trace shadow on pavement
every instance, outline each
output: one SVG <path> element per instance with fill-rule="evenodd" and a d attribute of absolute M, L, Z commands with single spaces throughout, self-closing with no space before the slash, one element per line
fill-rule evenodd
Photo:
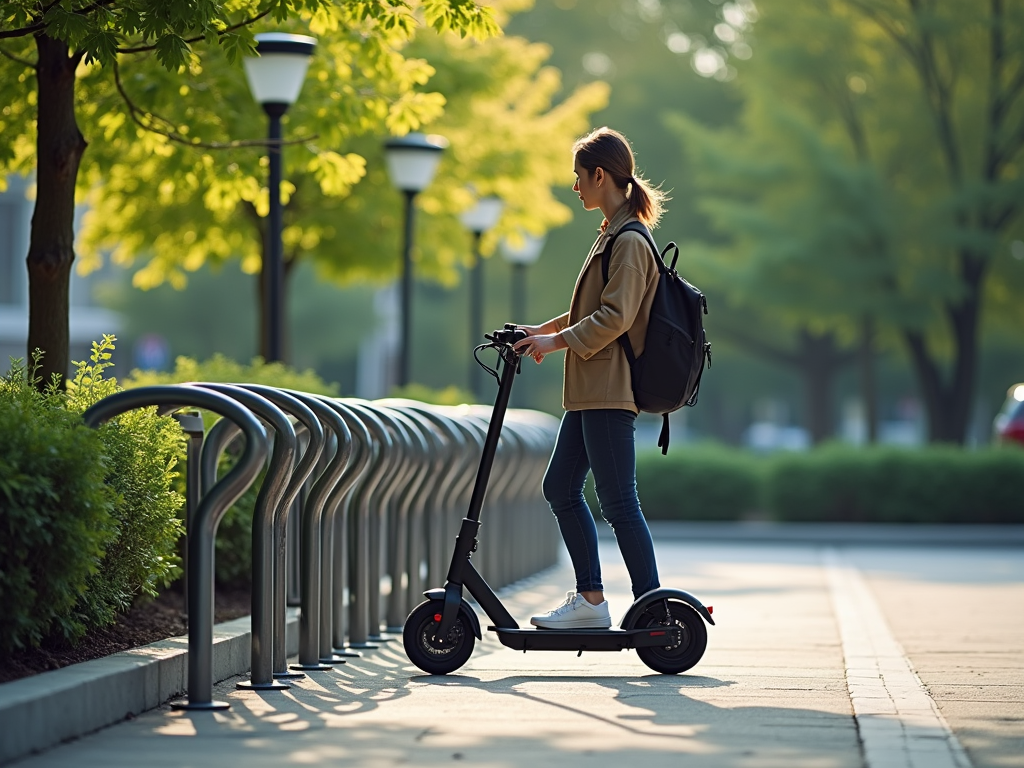
<path fill-rule="evenodd" d="M 103 765 L 191 766 L 220 764 L 220 758 L 248 768 L 344 760 L 354 765 L 435 765 L 460 760 L 479 766 L 608 765 L 643 758 L 646 765 L 677 765 L 681 755 L 689 755 L 688 766 L 743 765 L 756 756 L 757 766 L 861 766 L 859 747 L 853 717 L 806 708 L 764 705 L 745 695 L 730 704 L 728 694 L 737 682 L 708 676 L 516 674 L 489 676 L 481 669 L 442 677 L 411 674 L 408 666 L 382 670 L 366 659 L 333 672 L 319 673 L 285 693 L 231 695 L 232 709 L 224 714 L 162 712 L 133 724 L 148 756 L 144 762 L 104 758 Z M 120 755 L 138 755 L 122 734 L 118 741 Z M 91 765 L 88 750 L 76 750 L 77 765 Z M 716 704 L 701 698 L 716 696 Z"/>

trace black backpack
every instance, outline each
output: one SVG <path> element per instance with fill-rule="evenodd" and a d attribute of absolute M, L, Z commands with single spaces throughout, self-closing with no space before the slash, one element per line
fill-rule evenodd
<path fill-rule="evenodd" d="M 667 455 L 669 440 L 669 413 L 682 407 L 696 405 L 701 377 L 706 364 L 710 369 L 711 347 L 703 328 L 702 314 L 707 314 L 706 299 L 702 292 L 679 276 L 675 269 L 680 249 L 671 241 L 660 254 L 648 229 L 641 222 L 629 222 L 612 236 L 602 254 L 602 273 L 606 284 L 613 243 L 617 236 L 628 231 L 640 232 L 651 247 L 660 275 L 650 313 L 643 354 L 639 358 L 635 356 L 627 334 L 622 334 L 618 339 L 629 361 L 634 401 L 640 411 L 663 415 L 663 427 L 657 443 Z M 664 256 L 671 249 L 675 251 L 671 264 L 666 265 Z"/>

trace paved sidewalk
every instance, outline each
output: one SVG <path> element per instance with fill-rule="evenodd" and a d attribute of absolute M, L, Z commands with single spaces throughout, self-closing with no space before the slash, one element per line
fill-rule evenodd
<path fill-rule="evenodd" d="M 709 628 L 708 652 L 696 668 L 681 676 L 657 676 L 633 654 L 514 653 L 487 635 L 465 668 L 447 677 L 427 677 L 409 665 L 398 641 L 328 672 L 314 674 L 285 693 L 241 693 L 230 680 L 218 686 L 216 697 L 232 701 L 226 713 L 181 713 L 162 708 L 16 763 L 19 768 L 161 767 L 329 765 L 376 766 L 464 764 L 479 766 L 605 766 L 618 765 L 777 768 L 911 765 L 906 745 L 935 747 L 934 734 L 902 725 L 902 746 L 878 754 L 862 749 L 864 716 L 856 719 L 848 681 L 849 631 L 841 635 L 843 588 L 836 574 L 855 574 L 897 649 L 901 645 L 925 687 L 887 691 L 896 703 L 929 694 L 974 768 L 1024 766 L 1024 618 L 1024 553 L 1019 550 L 871 549 L 838 551 L 842 571 L 833 567 L 821 545 L 661 543 L 657 548 L 663 583 L 687 589 L 714 606 L 717 626 Z M 557 604 L 573 580 L 564 566 L 532 580 L 505 598 L 509 609 L 524 625 L 531 613 Z M 615 617 L 627 608 L 626 576 L 613 545 L 604 544 L 605 578 Z"/>

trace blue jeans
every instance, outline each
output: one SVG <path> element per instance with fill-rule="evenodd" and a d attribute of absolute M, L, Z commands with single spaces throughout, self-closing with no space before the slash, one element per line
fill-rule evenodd
<path fill-rule="evenodd" d="M 621 409 L 566 411 L 561 422 L 554 449 L 543 482 L 543 492 L 556 518 L 575 571 L 577 592 L 603 590 L 598 550 L 597 528 L 583 493 L 587 473 L 593 469 L 596 490 L 603 516 L 612 528 L 632 583 L 634 598 L 660 586 L 652 539 L 637 498 L 635 474 L 634 413 Z"/>

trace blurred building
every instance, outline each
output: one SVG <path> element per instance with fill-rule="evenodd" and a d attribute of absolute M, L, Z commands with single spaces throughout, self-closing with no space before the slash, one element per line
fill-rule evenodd
<path fill-rule="evenodd" d="M 374 308 L 376 316 L 376 330 L 361 342 L 358 355 L 356 382 L 356 396 L 365 399 L 373 399 L 387 397 L 397 382 L 397 368 L 400 339 L 399 295 L 398 284 L 395 283 L 377 291 L 374 297 Z"/>
<path fill-rule="evenodd" d="M 0 370 L 7 371 L 10 358 L 26 358 L 28 330 L 28 276 L 25 262 L 29 246 L 31 220 L 34 206 L 30 193 L 33 182 L 13 173 L 7 177 L 8 189 L 0 194 Z M 95 305 L 93 298 L 93 289 L 97 275 L 80 276 L 73 269 L 70 284 L 70 359 L 75 360 L 87 359 L 93 342 L 101 339 L 104 333 L 119 333 L 122 322 L 118 314 Z"/>

